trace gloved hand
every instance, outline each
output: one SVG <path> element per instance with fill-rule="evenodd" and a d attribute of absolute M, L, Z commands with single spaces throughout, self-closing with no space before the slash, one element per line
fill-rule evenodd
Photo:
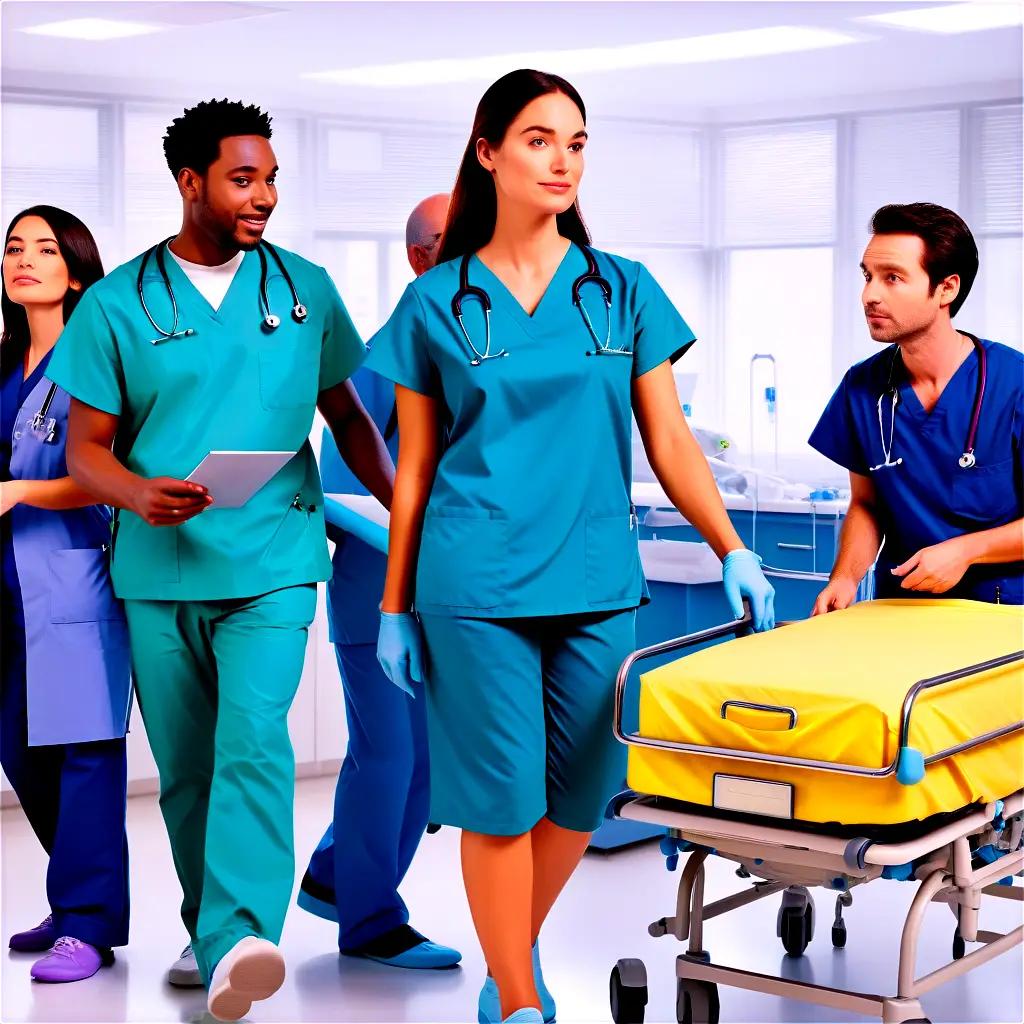
<path fill-rule="evenodd" d="M 774 589 L 767 580 L 761 569 L 761 558 L 749 549 L 738 549 L 728 553 L 723 563 L 723 582 L 727 598 L 734 616 L 738 619 L 744 615 L 742 598 L 749 598 L 755 632 L 773 629 L 775 624 L 774 603 Z"/>
<path fill-rule="evenodd" d="M 415 614 L 411 612 L 397 613 L 382 613 L 377 648 L 378 661 L 390 681 L 415 699 L 414 685 L 422 682 L 423 677 L 422 662 L 422 636 L 420 624 Z"/>

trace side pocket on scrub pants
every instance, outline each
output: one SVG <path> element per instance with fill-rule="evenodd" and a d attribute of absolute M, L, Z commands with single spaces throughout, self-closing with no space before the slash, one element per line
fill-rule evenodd
<path fill-rule="evenodd" d="M 421 606 L 430 605 L 478 610 L 487 610 L 499 607 L 505 599 L 508 525 L 503 513 L 482 508 L 447 506 L 428 507 L 425 512 L 416 577 L 416 603 Z"/>
<path fill-rule="evenodd" d="M 49 554 L 50 616 L 53 623 L 87 622 L 122 619 L 124 615 L 120 601 L 115 597 L 108 568 L 108 556 L 105 548 L 55 550 Z"/>
<path fill-rule="evenodd" d="M 639 603 L 642 587 L 642 572 L 640 567 L 637 530 L 633 528 L 632 514 L 628 510 L 614 513 L 589 513 L 586 524 L 586 592 L 588 603 L 597 606 L 634 599 Z"/>

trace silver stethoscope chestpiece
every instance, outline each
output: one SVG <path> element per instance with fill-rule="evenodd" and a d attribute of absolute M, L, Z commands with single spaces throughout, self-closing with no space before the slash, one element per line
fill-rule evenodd
<path fill-rule="evenodd" d="M 295 305 L 292 311 L 295 320 L 301 323 L 307 318 L 308 314 L 307 308 L 300 303 Z"/>
<path fill-rule="evenodd" d="M 963 453 L 959 460 L 959 466 L 964 469 L 968 469 L 973 468 L 976 464 L 976 458 L 972 450 L 967 452 Z"/>
<path fill-rule="evenodd" d="M 263 324 L 267 330 L 275 330 L 281 325 L 281 318 L 275 314 L 271 313 L 264 318 Z"/>

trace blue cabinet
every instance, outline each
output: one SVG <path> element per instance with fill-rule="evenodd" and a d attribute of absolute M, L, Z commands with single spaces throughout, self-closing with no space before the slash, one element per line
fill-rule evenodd
<path fill-rule="evenodd" d="M 765 571 L 776 590 L 776 618 L 780 620 L 806 618 L 834 563 L 843 516 L 835 513 L 819 514 L 812 506 L 805 512 L 788 513 L 730 510 L 729 516 L 743 543 L 762 557 Z M 651 582 L 652 603 L 638 613 L 638 640 L 645 645 L 715 625 L 730 616 L 720 584 L 683 585 Z M 696 529 L 672 513 L 656 512 L 648 517 L 649 508 L 637 507 L 640 518 L 640 538 L 690 542 L 700 542 L 702 538 Z"/>

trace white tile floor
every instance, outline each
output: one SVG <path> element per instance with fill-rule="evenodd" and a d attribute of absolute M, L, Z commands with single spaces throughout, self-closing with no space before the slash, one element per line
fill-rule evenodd
<path fill-rule="evenodd" d="M 162 974 L 186 941 L 177 913 L 179 894 L 155 797 L 136 797 L 129 804 L 133 909 L 132 944 L 119 953 L 116 965 L 85 982 L 69 986 L 32 985 L 27 970 L 35 957 L 6 952 L 7 936 L 45 916 L 43 857 L 19 809 L 2 814 L 2 990 L 0 1016 L 4 1022 L 193 1022 L 204 1017 L 204 995 L 166 986 Z M 424 840 L 404 888 L 416 928 L 441 941 L 460 947 L 466 955 L 461 969 L 436 973 L 405 972 L 336 956 L 334 927 L 293 907 L 282 940 L 290 971 L 284 989 L 253 1012 L 255 1022 L 472 1022 L 483 970 L 459 876 L 456 831 L 446 829 Z M 682 950 L 671 937 L 652 939 L 646 933 L 648 922 L 673 911 L 677 876 L 666 873 L 655 845 L 605 856 L 588 854 L 543 934 L 544 966 L 564 1023 L 608 1021 L 608 972 L 618 957 L 637 956 L 646 960 L 650 983 L 649 1022 L 674 1021 L 674 956 Z M 899 925 L 915 888 L 910 884 L 879 882 L 856 892 L 855 906 L 848 912 L 849 942 L 844 952 L 833 951 L 828 938 L 833 899 L 816 889 L 820 932 L 802 960 L 786 959 L 773 932 L 777 901 L 773 898 L 707 923 L 705 938 L 714 960 L 825 984 L 888 994 L 894 987 Z M 1022 956 L 1019 948 L 923 998 L 926 1011 L 935 1022 L 1021 1022 Z M 795 1022 L 865 1020 L 794 1002 L 723 988 L 721 996 L 722 1022 Z M 299 873 L 319 837 L 332 801 L 333 780 L 315 779 L 298 783 L 296 833 Z M 920 956 L 920 973 L 946 963 L 954 921 L 945 906 L 931 907 Z M 1005 931 L 1020 923 L 1021 905 L 999 900 L 983 918 L 985 928 Z M 734 890 L 738 884 L 728 864 L 713 860 L 706 889 L 710 899 Z"/>

